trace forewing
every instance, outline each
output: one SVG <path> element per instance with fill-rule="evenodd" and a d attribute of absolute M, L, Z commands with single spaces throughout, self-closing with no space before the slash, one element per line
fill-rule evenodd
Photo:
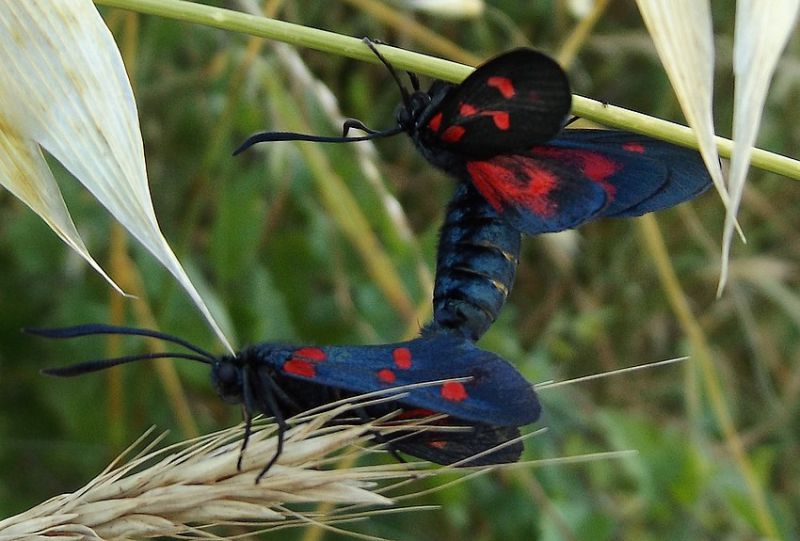
<path fill-rule="evenodd" d="M 513 366 L 495 354 L 482 350 L 467 340 L 448 334 L 437 332 L 407 342 L 377 346 L 338 346 L 296 349 L 277 367 L 289 376 L 353 392 L 363 393 L 427 382 L 463 378 L 471 378 L 464 382 L 451 381 L 397 392 L 409 393 L 400 400 L 403 404 L 447 414 L 466 421 L 503 426 L 521 426 L 537 421 L 541 408 L 532 387 Z"/>
<path fill-rule="evenodd" d="M 480 66 L 459 85 L 452 87 L 437 107 L 425 118 L 419 135 L 423 145 L 435 148 L 443 148 L 467 157 L 485 157 L 523 148 L 546 141 L 555 136 L 562 127 L 571 108 L 571 93 L 566 75 L 556 62 L 544 54 L 528 49 L 516 49 L 495 58 Z"/>

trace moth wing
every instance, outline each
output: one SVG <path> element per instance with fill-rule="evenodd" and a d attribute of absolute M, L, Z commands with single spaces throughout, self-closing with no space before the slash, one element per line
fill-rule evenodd
<path fill-rule="evenodd" d="M 577 155 L 573 160 L 585 169 L 604 160 L 614 165 L 606 166 L 611 172 L 603 181 L 609 195 L 607 206 L 600 212 L 599 216 L 620 217 L 636 216 L 677 205 L 706 191 L 713 183 L 700 155 L 697 151 L 646 136 L 618 130 L 565 130 L 560 137 L 546 145 L 566 156 Z"/>
<path fill-rule="evenodd" d="M 354 392 L 363 393 L 434 381 L 441 383 L 398 391 L 409 394 L 400 399 L 401 403 L 442 413 L 467 421 L 502 426 L 522 426 L 536 421 L 542 409 L 532 387 L 511 364 L 494 354 L 479 348 L 468 340 L 446 333 L 436 332 L 408 342 L 377 346 L 335 346 L 312 349 L 325 353 L 312 359 L 298 356 L 297 352 L 310 348 L 297 349 L 292 357 L 283 363 L 282 371 L 290 376 Z M 457 378 L 470 378 L 465 382 L 446 381 Z"/>
<path fill-rule="evenodd" d="M 565 130 L 560 136 L 547 144 L 535 146 L 523 152 L 467 162 L 465 175 L 498 213 L 503 214 L 509 223 L 523 232 L 533 235 L 573 228 L 598 217 L 622 217 L 637 216 L 676 205 L 703 193 L 712 183 L 698 152 L 652 138 L 617 130 Z"/>
<path fill-rule="evenodd" d="M 468 157 L 485 157 L 510 151 L 548 140 L 557 134 L 564 124 L 571 107 L 571 93 L 566 75 L 557 63 L 548 56 L 530 49 L 516 49 L 492 59 L 480 66 L 459 85 L 452 86 L 446 95 L 426 118 L 420 131 L 420 138 L 424 146 L 443 148 Z"/>
<path fill-rule="evenodd" d="M 544 147 L 535 147 L 534 151 L 498 155 L 484 160 L 476 160 L 465 162 L 465 176 L 476 188 L 499 215 L 515 228 L 530 235 L 559 231 L 576 227 L 599 214 L 607 204 L 607 192 L 601 184 L 592 180 L 562 156 L 557 156 L 535 151 Z"/>
<path fill-rule="evenodd" d="M 518 462 L 524 448 L 521 440 L 508 443 L 521 435 L 516 427 L 503 427 L 480 424 L 467 425 L 464 431 L 437 431 L 433 429 L 427 430 L 408 436 L 404 435 L 399 439 L 390 441 L 388 445 L 397 450 L 431 462 L 446 465 L 464 461 L 464 467 Z M 459 425 L 459 423 L 449 423 L 447 418 L 437 423 L 445 425 Z M 468 460 L 482 453 L 487 454 Z"/>

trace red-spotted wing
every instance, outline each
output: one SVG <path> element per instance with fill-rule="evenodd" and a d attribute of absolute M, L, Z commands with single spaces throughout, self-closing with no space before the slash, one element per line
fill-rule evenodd
<path fill-rule="evenodd" d="M 433 85 L 431 92 L 431 105 L 421 118 L 418 130 L 412 137 L 418 137 L 421 146 L 448 150 L 466 157 L 484 157 L 522 148 L 551 139 L 563 126 L 571 106 L 570 88 L 565 74 L 555 61 L 543 54 L 529 49 L 516 49 L 495 58 L 480 66 L 459 85 Z M 439 92 L 446 92 L 443 98 Z"/>
<path fill-rule="evenodd" d="M 565 130 L 560 136 L 547 144 L 533 146 L 525 151 L 476 160 L 467 160 L 462 175 L 471 181 L 491 206 L 514 227 L 528 234 L 546 233 L 572 228 L 597 217 L 606 216 L 614 217 L 635 216 L 676 205 L 701 193 L 710 186 L 711 180 L 699 154 L 695 151 L 641 135 L 611 130 Z"/>
<path fill-rule="evenodd" d="M 470 341 L 449 333 L 433 332 L 408 342 L 376 346 L 332 346 L 295 348 L 265 344 L 253 348 L 261 362 L 267 362 L 288 376 L 330 387 L 358 393 L 370 392 L 413 384 L 457 378 L 471 378 L 463 382 L 452 381 L 400 391 L 409 394 L 399 400 L 402 404 L 446 414 L 465 421 L 503 426 L 522 426 L 536 421 L 540 414 L 540 405 L 532 387 L 513 366 L 497 355 L 479 348 Z"/>

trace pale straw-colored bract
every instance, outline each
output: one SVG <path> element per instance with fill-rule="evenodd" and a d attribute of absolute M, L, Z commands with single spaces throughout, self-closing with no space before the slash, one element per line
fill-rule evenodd
<path fill-rule="evenodd" d="M 73 223 L 55 179 L 42 154 L 43 148 L 74 175 L 143 246 L 169 271 L 184 289 L 230 354 L 235 350 L 161 232 L 155 214 L 149 190 L 144 151 L 136 104 L 121 56 L 112 36 L 91 0 L 27 0 L 23 2 L 0 2 L 0 164 L 0 183 L 41 216 L 58 235 L 109 281 L 114 283 L 90 255 Z"/>
<path fill-rule="evenodd" d="M 689 125 L 694 129 L 701 153 L 727 210 L 724 228 L 718 296 L 727 282 L 731 244 L 734 231 L 737 227 L 736 218 L 771 79 L 783 51 L 796 26 L 800 10 L 800 0 L 778 0 L 771 2 L 740 0 L 736 1 L 733 68 L 735 79 L 734 107 L 732 122 L 734 139 L 730 173 L 726 184 L 718 159 L 713 110 L 715 39 L 710 0 L 636 0 Z"/>
<path fill-rule="evenodd" d="M 108 540 L 179 535 L 184 538 L 213 538 L 220 534 L 209 531 L 210 526 L 236 525 L 251 530 L 348 520 L 346 515 L 312 516 L 288 509 L 290 505 L 327 502 L 337 505 L 388 506 L 392 501 L 376 492 L 379 481 L 410 478 L 417 474 L 407 464 L 393 463 L 382 466 L 339 468 L 325 468 L 340 458 L 331 454 L 345 448 L 364 453 L 363 444 L 377 432 L 374 424 L 327 426 L 331 419 L 346 412 L 351 406 L 340 406 L 313 416 L 309 421 L 295 426 L 286 433 L 285 448 L 278 461 L 256 485 L 255 480 L 265 463 L 274 455 L 277 441 L 274 425 L 260 425 L 252 434 L 239 472 L 237 466 L 241 445 L 242 426 L 233 428 L 154 451 L 158 438 L 123 465 L 121 457 L 88 484 L 76 492 L 55 497 L 19 515 L 0 521 L 0 540 L 43 539 L 99 539 Z M 147 433 L 127 453 L 147 439 Z"/>
<path fill-rule="evenodd" d="M 495 470 L 577 464 L 601 460 L 631 458 L 635 451 L 613 451 L 488 466 L 464 467 L 467 459 L 446 467 L 433 467 L 427 462 L 397 462 L 353 467 L 355 460 L 367 453 L 370 440 L 384 441 L 433 428 L 438 432 L 464 429 L 439 425 L 443 414 L 412 420 L 396 420 L 397 411 L 362 424 L 358 412 L 362 407 L 399 401 L 413 388 L 439 384 L 443 381 L 432 381 L 371 392 L 314 408 L 288 420 L 283 451 L 275 464 L 255 483 L 264 466 L 274 457 L 278 443 L 277 426 L 262 419 L 256 421 L 239 469 L 244 424 L 153 451 L 164 436 L 152 439 L 150 430 L 88 484 L 75 492 L 57 496 L 21 514 L 0 521 L 0 541 L 45 540 L 116 540 L 171 536 L 186 539 L 224 539 L 219 527 L 236 526 L 237 537 L 280 528 L 314 525 L 342 532 L 337 525 L 361 520 L 377 514 L 423 510 L 430 506 L 408 506 L 401 503 Z M 433 487 L 408 488 L 408 484 L 427 478 L 456 473 L 457 477 Z M 544 432 L 541 429 L 470 457 L 475 458 Z M 326 504 L 313 511 L 294 509 L 317 504 Z M 349 532 L 359 538 L 379 539 Z M 346 423 L 347 418 L 356 419 L 355 424 Z"/>

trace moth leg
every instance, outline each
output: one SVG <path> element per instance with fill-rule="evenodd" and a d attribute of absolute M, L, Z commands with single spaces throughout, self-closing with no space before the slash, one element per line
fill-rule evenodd
<path fill-rule="evenodd" d="M 243 412 L 245 424 L 245 429 L 242 444 L 237 462 L 237 471 L 241 471 L 244 454 L 252 433 L 252 422 L 255 403 L 255 399 L 252 388 L 249 381 L 249 370 L 245 368 L 242 372 L 243 406 Z"/>
<path fill-rule="evenodd" d="M 389 454 L 399 463 L 406 464 L 407 462 L 399 453 L 392 443 L 393 442 L 376 430 L 370 430 L 369 432 L 376 442 L 383 445 Z M 360 421 L 365 424 L 372 419 L 363 407 L 359 407 L 354 410 Z"/>
<path fill-rule="evenodd" d="M 276 395 L 282 401 L 291 406 L 298 407 L 284 391 L 280 389 L 277 385 L 267 373 L 263 371 L 259 371 L 259 375 L 260 391 L 259 396 L 263 398 L 264 402 L 262 405 L 264 410 L 269 411 L 278 427 L 277 436 L 277 444 L 275 453 L 273 456 L 262 469 L 256 478 L 255 483 L 258 484 L 262 478 L 276 462 L 283 452 L 285 439 L 285 434 L 289 427 L 285 419 L 283 412 L 276 399 Z"/>

